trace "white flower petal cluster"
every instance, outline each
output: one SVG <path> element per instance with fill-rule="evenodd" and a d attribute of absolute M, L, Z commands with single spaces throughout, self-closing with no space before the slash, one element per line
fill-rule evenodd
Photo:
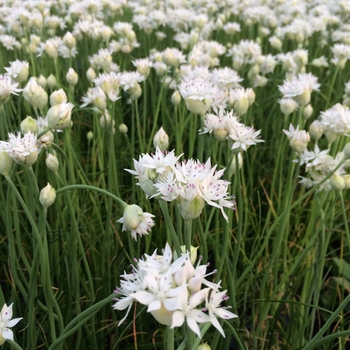
<path fill-rule="evenodd" d="M 260 130 L 256 131 L 253 127 L 248 127 L 240 122 L 240 118 L 231 111 L 229 112 L 221 111 L 217 114 L 206 114 L 204 120 L 204 130 L 200 133 L 213 133 L 216 139 L 220 141 L 228 140 L 231 144 L 231 149 L 237 151 L 245 151 L 252 145 L 256 145 L 257 143 L 264 142 L 264 140 L 260 139 Z"/>
<path fill-rule="evenodd" d="M 21 165 L 24 165 L 28 167 L 32 166 L 36 161 L 41 149 L 38 145 L 37 138 L 36 134 L 32 134 L 31 132 L 28 132 L 22 137 L 20 132 L 18 132 L 17 135 L 10 133 L 8 134 L 9 140 L 5 144 L 6 150 L 11 158 L 17 163 Z"/>
<path fill-rule="evenodd" d="M 337 137 L 349 133 L 350 129 L 350 112 L 349 108 L 345 107 L 339 103 L 338 103 L 329 109 L 325 111 L 320 113 L 320 117 L 319 120 L 323 128 L 323 132 L 324 132 L 326 136 L 333 134 Z"/>
<path fill-rule="evenodd" d="M 18 91 L 19 92 L 23 90 L 18 88 L 18 83 L 14 82 L 9 74 L 0 74 L 0 106 L 8 100 L 11 94 L 18 95 Z"/>
<path fill-rule="evenodd" d="M 167 201 L 177 200 L 180 212 L 184 219 L 189 220 L 196 218 L 201 214 L 202 210 L 206 203 L 220 209 L 226 221 L 228 218 L 224 211 L 224 207 L 234 209 L 234 202 L 227 192 L 229 181 L 219 179 L 223 176 L 225 169 L 217 171 L 215 166 L 211 166 L 210 157 L 205 164 L 192 159 L 176 164 L 175 171 L 168 173 L 166 178 L 162 178 L 154 185 L 158 190 L 156 195 L 161 194 L 161 198 Z"/>
<path fill-rule="evenodd" d="M 139 161 L 134 159 L 134 166 L 135 170 L 125 169 L 127 171 L 132 174 L 137 178 L 139 182 L 137 183 L 142 189 L 145 193 L 147 197 L 153 196 L 157 193 L 157 189 L 154 184 L 161 178 L 166 178 L 168 173 L 169 172 L 173 172 L 176 164 L 178 160 L 182 155 L 176 157 L 174 151 L 168 152 L 162 152 L 157 146 L 155 154 L 143 154 L 139 157 Z"/>
<path fill-rule="evenodd" d="M 6 340 L 14 340 L 13 332 L 10 328 L 16 325 L 22 318 L 18 318 L 12 319 L 13 311 L 12 312 L 13 302 L 9 307 L 5 304 L 3 305 L 0 316 L 0 345 L 4 344 Z"/>
<path fill-rule="evenodd" d="M 145 254 L 144 258 L 137 261 L 137 265 L 133 267 L 132 274 L 123 273 L 120 287 L 114 291 L 120 296 L 115 299 L 114 309 L 119 310 L 127 309 L 127 313 L 119 323 L 119 325 L 125 320 L 132 306 L 135 301 L 148 306 L 147 311 L 151 313 L 157 321 L 172 328 L 179 327 L 186 322 L 191 330 L 201 337 L 200 330 L 198 324 L 209 322 L 225 337 L 224 332 L 217 318 L 231 319 L 238 317 L 220 304 L 228 299 L 225 291 L 219 292 L 220 282 L 216 284 L 205 279 L 210 274 L 206 273 L 208 265 L 200 265 L 200 261 L 195 267 L 191 262 L 189 251 L 177 258 L 173 256 L 170 246 L 166 244 L 163 255 L 159 255 L 155 252 L 151 255 Z"/>
<path fill-rule="evenodd" d="M 299 106 L 305 106 L 310 102 L 311 94 L 314 90 L 318 92 L 320 85 L 318 82 L 318 78 L 311 73 L 306 74 L 300 74 L 296 76 L 289 80 L 285 80 L 283 84 L 279 88 L 284 98 L 293 98 L 297 102 Z"/>

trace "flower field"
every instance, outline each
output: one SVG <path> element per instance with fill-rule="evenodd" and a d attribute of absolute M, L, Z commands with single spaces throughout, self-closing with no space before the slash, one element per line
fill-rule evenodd
<path fill-rule="evenodd" d="M 300 0 L 46 0 L 2 0 L 0 7 L 0 302 L 0 344 L 4 349 L 165 350 L 274 350 L 349 349 L 350 343 L 350 142 L 350 1 Z"/>

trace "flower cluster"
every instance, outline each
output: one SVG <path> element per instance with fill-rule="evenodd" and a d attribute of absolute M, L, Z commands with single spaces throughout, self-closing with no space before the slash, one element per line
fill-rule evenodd
<path fill-rule="evenodd" d="M 125 169 L 132 174 L 139 180 L 138 184 L 148 196 L 159 197 L 167 201 L 177 200 L 178 207 L 182 216 L 187 220 L 194 219 L 200 215 L 205 203 L 220 209 L 225 219 L 227 220 L 227 216 L 222 208 L 226 207 L 234 209 L 234 202 L 227 192 L 229 181 L 219 179 L 223 176 L 225 169 L 217 171 L 216 166 L 212 166 L 209 158 L 205 164 L 191 159 L 180 163 L 178 160 L 181 156 L 176 157 L 173 151 L 167 153 L 163 153 L 158 146 L 154 155 L 145 154 L 139 157 L 139 161 L 134 160 L 134 164 L 135 170 Z"/>
<path fill-rule="evenodd" d="M 155 252 L 151 255 L 145 254 L 145 258 L 137 260 L 136 266 L 132 266 L 132 273 L 122 275 L 121 286 L 114 291 L 119 295 L 113 307 L 117 310 L 127 310 L 126 315 L 120 320 L 119 325 L 125 320 L 132 306 L 135 301 L 147 306 L 147 311 L 151 313 L 159 323 L 170 326 L 171 328 L 180 327 L 186 322 L 191 330 L 201 337 L 200 329 L 198 324 L 209 322 L 225 337 L 224 331 L 217 318 L 229 319 L 238 317 L 220 304 L 228 299 L 226 291 L 220 291 L 220 282 L 216 284 L 206 279 L 211 274 L 207 272 L 208 264 L 200 265 L 200 261 L 195 265 L 189 251 L 179 257 L 173 256 L 170 246 L 166 244 L 163 255 L 159 255 Z"/>

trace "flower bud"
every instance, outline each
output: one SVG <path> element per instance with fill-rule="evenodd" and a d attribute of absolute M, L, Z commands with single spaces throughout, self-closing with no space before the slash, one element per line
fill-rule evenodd
<path fill-rule="evenodd" d="M 59 89 L 51 93 L 50 98 L 50 105 L 52 106 L 61 104 L 67 102 L 67 96 L 63 89 Z"/>
<path fill-rule="evenodd" d="M 185 220 L 192 220 L 198 217 L 201 213 L 205 205 L 205 201 L 200 197 L 198 196 L 192 200 L 188 201 L 186 200 L 179 203 L 178 206 L 180 213 Z"/>
<path fill-rule="evenodd" d="M 186 98 L 185 101 L 187 109 L 194 114 L 204 115 L 209 109 L 211 107 L 212 101 L 210 98 L 201 100 L 197 99 Z"/>
<path fill-rule="evenodd" d="M 221 142 L 221 141 L 225 141 L 227 138 L 228 134 L 229 134 L 227 130 L 223 128 L 219 128 L 221 129 L 214 129 L 213 134 L 216 140 L 217 140 Z"/>
<path fill-rule="evenodd" d="M 69 69 L 66 75 L 66 79 L 70 86 L 71 85 L 73 88 L 78 82 L 78 75 L 73 68 L 69 68 Z"/>
<path fill-rule="evenodd" d="M 133 100 L 137 100 L 142 94 L 142 89 L 139 83 L 135 83 L 137 84 L 135 85 L 127 90 L 127 91 L 129 94 L 131 99 Z"/>
<path fill-rule="evenodd" d="M 205 343 L 201 344 L 201 345 L 197 347 L 197 350 L 211 350 L 210 346 L 206 343 Z"/>
<path fill-rule="evenodd" d="M 86 76 L 89 81 L 93 81 L 96 77 L 96 74 L 94 70 L 91 67 L 87 70 L 86 75 Z"/>
<path fill-rule="evenodd" d="M 181 96 L 179 92 L 180 91 L 174 91 L 174 92 L 171 97 L 171 101 L 174 106 L 177 107 L 181 101 Z"/>
<path fill-rule="evenodd" d="M 244 115 L 247 112 L 249 105 L 248 99 L 245 96 L 235 102 L 233 108 L 236 113 L 240 116 Z"/>
<path fill-rule="evenodd" d="M 48 153 L 48 154 L 45 161 L 48 168 L 53 171 L 56 172 L 58 170 L 59 166 L 59 162 L 57 156 L 53 155 L 55 154 Z"/>
<path fill-rule="evenodd" d="M 156 149 L 157 145 L 162 152 L 163 152 L 168 148 L 169 142 L 169 137 L 162 127 L 161 127 L 157 133 L 154 136 L 153 140 L 153 144 Z"/>
<path fill-rule="evenodd" d="M 125 134 L 127 134 L 128 131 L 128 127 L 123 123 L 122 122 L 119 126 L 119 129 L 120 133 Z"/>
<path fill-rule="evenodd" d="M 49 74 L 51 75 L 47 78 L 47 84 L 50 90 L 51 90 L 56 86 L 57 82 L 57 81 L 54 75 L 53 74 Z"/>
<path fill-rule="evenodd" d="M 344 189 L 350 189 L 350 174 L 346 174 L 342 176 L 345 182 L 345 186 Z"/>
<path fill-rule="evenodd" d="M 288 116 L 294 112 L 298 107 L 298 104 L 291 98 L 281 98 L 283 99 L 279 100 L 280 105 L 280 109 L 282 113 L 286 116 Z"/>
<path fill-rule="evenodd" d="M 127 205 L 124 210 L 123 217 L 124 221 L 123 223 L 126 228 L 130 230 L 134 230 L 138 228 L 138 227 L 142 221 L 141 219 L 143 214 L 143 212 L 142 208 L 135 204 L 131 204 L 133 205 Z"/>
<path fill-rule="evenodd" d="M 90 131 L 87 133 L 87 137 L 88 141 L 91 141 L 93 138 L 93 133 L 94 132 Z"/>
<path fill-rule="evenodd" d="M 8 175 L 9 171 L 12 169 L 13 161 L 11 157 L 9 156 L 8 152 L 4 150 L 4 147 L 2 147 L 2 144 L 0 140 L 0 174 L 4 175 L 4 176 Z"/>
<path fill-rule="evenodd" d="M 22 135 L 23 134 L 27 134 L 25 133 L 30 132 L 33 134 L 37 134 L 38 132 L 38 125 L 36 120 L 29 116 L 28 116 L 21 122 L 20 127 Z"/>
<path fill-rule="evenodd" d="M 238 159 L 238 165 L 237 162 L 236 156 L 233 157 L 231 164 L 229 168 L 229 177 L 230 177 L 235 174 L 236 174 L 239 169 L 241 169 L 242 165 L 243 165 L 243 161 L 242 152 L 239 152 L 237 157 Z"/>
<path fill-rule="evenodd" d="M 336 173 L 334 173 L 331 178 L 330 181 L 330 183 L 332 187 L 334 190 L 338 190 L 340 191 L 344 189 L 345 187 L 345 182 L 344 178 L 340 175 Z"/>
<path fill-rule="evenodd" d="M 323 128 L 321 123 L 317 120 L 316 120 L 312 122 L 309 128 L 309 133 L 312 139 L 316 141 L 317 141 L 322 137 L 323 133 Z"/>
<path fill-rule="evenodd" d="M 45 89 L 47 85 L 47 80 L 41 73 L 40 75 L 37 79 L 37 81 L 38 85 L 39 85 L 43 88 Z"/>
<path fill-rule="evenodd" d="M 40 193 L 39 200 L 43 207 L 46 209 L 53 204 L 56 198 L 56 193 L 54 188 L 48 183 L 47 186 L 42 189 Z"/>
<path fill-rule="evenodd" d="M 105 111 L 100 118 L 99 122 L 101 127 L 104 128 L 108 129 L 115 126 L 115 122 L 110 115 L 106 109 Z"/>
<path fill-rule="evenodd" d="M 307 89 L 301 94 L 294 97 L 294 99 L 298 104 L 300 106 L 307 106 L 305 105 L 309 104 L 311 98 L 311 94 L 309 90 Z"/>
<path fill-rule="evenodd" d="M 62 39 L 63 40 L 63 44 L 69 48 L 70 49 L 74 48 L 76 45 L 76 40 L 72 33 L 68 31 L 64 36 Z"/>
<path fill-rule="evenodd" d="M 309 105 L 308 103 L 308 105 L 304 107 L 303 113 L 303 117 L 306 119 L 309 119 L 311 116 L 313 112 L 313 108 L 310 103 Z"/>

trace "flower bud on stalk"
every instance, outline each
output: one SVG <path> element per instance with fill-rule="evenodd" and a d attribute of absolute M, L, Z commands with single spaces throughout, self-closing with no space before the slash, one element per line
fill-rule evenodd
<path fill-rule="evenodd" d="M 43 207 L 46 209 L 53 204 L 56 198 L 56 193 L 54 188 L 48 183 L 47 186 L 42 189 L 40 193 L 39 200 Z"/>
<path fill-rule="evenodd" d="M 26 134 L 28 132 L 32 132 L 30 133 L 37 134 L 38 132 L 38 125 L 36 121 L 36 120 L 29 116 L 28 116 L 21 122 L 20 126 L 21 132 L 22 134 Z"/>
<path fill-rule="evenodd" d="M 153 144 L 156 149 L 157 145 L 163 153 L 168 147 L 169 143 L 169 137 L 162 127 L 161 127 L 158 132 L 154 135 Z"/>

